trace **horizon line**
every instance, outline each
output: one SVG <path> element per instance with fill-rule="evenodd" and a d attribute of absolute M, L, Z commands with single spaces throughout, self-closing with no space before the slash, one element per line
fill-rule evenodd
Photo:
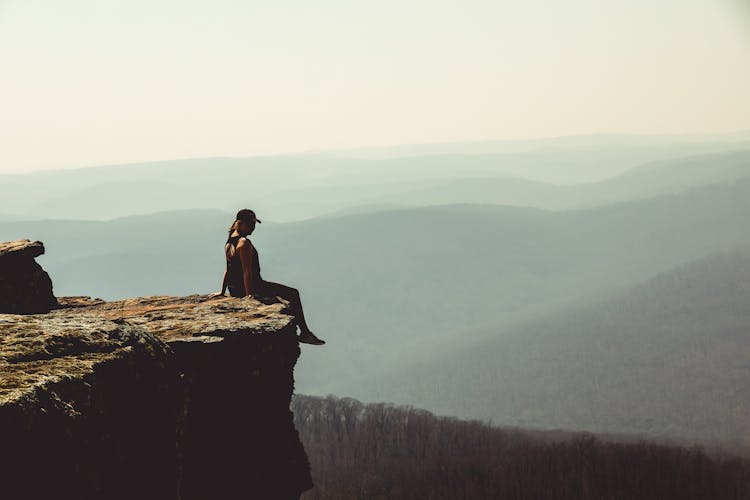
<path fill-rule="evenodd" d="M 572 139 L 597 138 L 650 138 L 679 141 L 703 139 L 699 142 L 714 140 L 731 143 L 734 136 L 736 142 L 750 141 L 750 128 L 726 132 L 706 133 L 659 133 L 613 132 L 569 134 L 542 136 L 515 139 L 507 138 L 494 138 L 442 141 L 410 142 L 360 146 L 306 149 L 298 151 L 240 155 L 214 155 L 162 158 L 120 162 L 116 161 L 83 165 L 32 168 L 25 171 L 16 171 L 0 172 L 0 176 L 11 176 L 74 170 L 130 166 L 187 161 L 218 160 L 241 160 L 255 158 L 269 158 L 322 155 L 333 155 L 344 152 L 371 151 L 415 147 L 472 145 L 496 143 L 526 143 Z M 475 155 L 480 153 L 435 153 L 434 155 L 460 154 Z M 426 156 L 410 154 L 402 157 Z"/>

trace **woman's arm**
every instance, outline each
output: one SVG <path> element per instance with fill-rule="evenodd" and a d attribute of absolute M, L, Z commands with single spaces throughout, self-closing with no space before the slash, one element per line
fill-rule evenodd
<path fill-rule="evenodd" d="M 254 292 L 252 274 L 252 245 L 250 241 L 244 238 L 240 240 L 237 246 L 237 250 L 240 256 L 240 260 L 242 264 L 243 276 L 243 281 L 246 293 L 245 297 L 252 297 Z"/>
<path fill-rule="evenodd" d="M 225 295 L 227 287 L 227 281 L 228 273 L 225 269 L 223 276 L 221 290 L 220 294 L 223 295 Z"/>
<path fill-rule="evenodd" d="M 222 292 L 217 292 L 211 295 L 212 296 L 216 297 L 217 296 L 225 296 L 227 287 L 228 269 L 229 262 L 227 260 L 227 268 L 224 272 L 222 280 L 221 291 Z M 226 259 L 226 254 L 225 257 Z"/>

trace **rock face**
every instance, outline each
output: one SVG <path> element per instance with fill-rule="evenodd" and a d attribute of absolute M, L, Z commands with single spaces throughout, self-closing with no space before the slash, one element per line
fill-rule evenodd
<path fill-rule="evenodd" d="M 152 296 L 109 302 L 83 297 L 60 297 L 58 308 L 46 314 L 0 314 L 0 497 L 19 499 L 73 498 L 78 499 L 275 499 L 298 498 L 300 492 L 312 486 L 307 456 L 299 440 L 289 406 L 293 390 L 293 368 L 300 353 L 294 323 L 286 302 L 277 298 L 258 300 L 193 295 L 185 297 Z"/>
<path fill-rule="evenodd" d="M 38 256 L 44 254 L 44 245 L 40 242 L 23 239 L 15 241 L 0 243 L 0 313 L 30 314 L 47 312 L 56 306 L 57 302 L 52 291 L 52 283 L 48 275 L 34 259 Z"/>

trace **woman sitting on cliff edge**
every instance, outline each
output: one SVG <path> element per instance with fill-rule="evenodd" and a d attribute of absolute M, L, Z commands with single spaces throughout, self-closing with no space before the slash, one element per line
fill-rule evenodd
<path fill-rule="evenodd" d="M 251 209 L 242 209 L 236 214 L 236 219 L 229 229 L 229 236 L 225 245 L 226 269 L 223 279 L 221 291 L 212 295 L 217 296 L 224 296 L 227 289 L 232 297 L 280 296 L 290 302 L 290 307 L 300 329 L 299 342 L 322 346 L 325 342 L 317 337 L 309 328 L 305 320 L 299 293 L 297 289 L 278 283 L 263 280 L 260 274 L 260 269 L 258 253 L 247 236 L 253 232 L 257 223 L 262 223 Z"/>

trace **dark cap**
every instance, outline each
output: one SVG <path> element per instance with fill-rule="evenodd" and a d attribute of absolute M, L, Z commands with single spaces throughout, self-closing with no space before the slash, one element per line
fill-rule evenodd
<path fill-rule="evenodd" d="M 261 223 L 262 221 L 257 218 L 254 211 L 249 209 L 242 209 L 237 213 L 236 218 L 238 220 L 242 220 L 248 222 L 254 222 Z"/>

